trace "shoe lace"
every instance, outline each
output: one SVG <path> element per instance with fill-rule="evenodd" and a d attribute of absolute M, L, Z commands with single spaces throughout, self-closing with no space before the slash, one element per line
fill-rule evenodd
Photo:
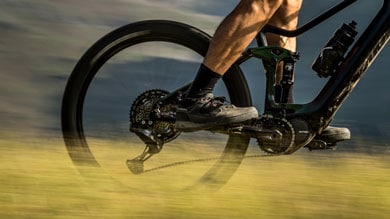
<path fill-rule="evenodd" d="M 227 106 L 225 107 L 231 106 L 230 103 L 225 97 L 221 96 L 222 97 L 213 97 L 202 100 L 205 102 L 206 109 L 207 108 L 211 107 L 215 109 L 216 108 L 220 108 L 222 106 Z"/>

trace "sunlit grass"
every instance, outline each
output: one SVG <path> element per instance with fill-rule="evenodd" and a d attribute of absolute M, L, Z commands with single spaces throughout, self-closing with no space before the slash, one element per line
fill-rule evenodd
<path fill-rule="evenodd" d="M 327 152 L 299 153 L 290 156 L 270 157 L 247 157 L 236 173 L 224 187 L 216 192 L 196 191 L 180 191 L 183 181 L 194 173 L 201 172 L 211 163 L 203 162 L 186 164 L 181 166 L 167 168 L 135 176 L 116 164 L 104 166 L 105 173 L 92 168 L 84 167 L 83 172 L 88 174 L 82 176 L 71 162 L 61 139 L 49 138 L 45 140 L 34 139 L 15 139 L 16 135 L 0 139 L 0 218 L 387 218 L 390 213 L 390 165 L 388 157 L 375 155 L 349 154 L 341 154 L 336 151 Z M 177 151 L 183 159 L 192 155 L 184 147 Z M 254 147 L 249 150 L 248 155 L 255 155 L 259 152 Z M 104 149 L 108 154 L 111 148 L 114 154 L 115 144 Z M 103 158 L 109 161 L 110 155 Z"/>

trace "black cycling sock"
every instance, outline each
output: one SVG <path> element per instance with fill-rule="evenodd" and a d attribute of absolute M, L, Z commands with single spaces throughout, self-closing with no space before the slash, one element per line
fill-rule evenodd
<path fill-rule="evenodd" d="M 212 92 L 215 86 L 218 81 L 222 76 L 215 72 L 210 69 L 204 65 L 202 64 L 199 69 L 197 74 L 191 86 L 188 91 L 187 96 L 187 98 L 196 98 L 204 95 L 204 94 Z"/>

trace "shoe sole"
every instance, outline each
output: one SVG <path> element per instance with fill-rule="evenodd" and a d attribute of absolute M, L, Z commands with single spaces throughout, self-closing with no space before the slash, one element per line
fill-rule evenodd
<path fill-rule="evenodd" d="M 204 122 L 200 123 L 192 122 L 189 118 L 185 112 L 180 113 L 178 110 L 177 114 L 177 118 L 181 118 L 180 119 L 176 121 L 175 126 L 179 131 L 188 132 L 192 132 L 196 131 L 205 130 L 215 129 L 219 127 L 223 127 L 230 126 L 244 122 L 258 117 L 258 115 L 257 110 L 252 110 L 254 111 L 250 112 L 233 117 L 225 118 L 221 118 L 221 120 L 217 122 Z M 229 120 L 224 122 L 223 120 Z"/>

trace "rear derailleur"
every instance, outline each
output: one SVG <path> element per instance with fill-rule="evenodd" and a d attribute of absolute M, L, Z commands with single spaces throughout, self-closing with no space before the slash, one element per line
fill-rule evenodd
<path fill-rule="evenodd" d="M 130 130 L 135 133 L 146 145 L 146 146 L 142 154 L 132 159 L 127 159 L 126 163 L 130 171 L 134 174 L 139 174 L 144 172 L 144 162 L 150 158 L 154 155 L 159 153 L 162 150 L 163 146 L 163 142 L 155 137 L 155 135 L 152 131 L 144 129 L 136 129 L 134 128 Z"/>
<path fill-rule="evenodd" d="M 136 134 L 146 145 L 142 154 L 132 159 L 127 160 L 126 164 L 131 172 L 135 174 L 139 174 L 143 172 L 144 162 L 162 150 L 163 144 L 171 141 L 175 139 L 181 134 L 175 127 L 175 115 L 177 103 L 180 97 L 179 93 L 175 96 L 171 97 L 170 101 L 161 101 L 168 96 L 169 92 L 163 90 L 153 89 L 145 92 L 138 96 L 133 103 L 130 110 L 130 131 Z"/>

